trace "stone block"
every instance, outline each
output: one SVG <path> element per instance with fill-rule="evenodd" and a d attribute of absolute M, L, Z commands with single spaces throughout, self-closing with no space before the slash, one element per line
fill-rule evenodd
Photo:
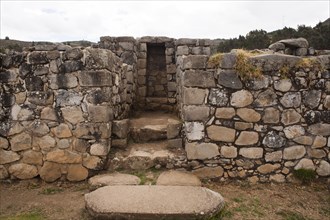
<path fill-rule="evenodd" d="M 236 131 L 233 129 L 221 126 L 212 125 L 208 127 L 207 127 L 206 131 L 209 138 L 214 141 L 232 142 L 236 141 L 235 140 L 235 135 Z"/>
<path fill-rule="evenodd" d="M 273 148 L 279 148 L 283 147 L 286 143 L 286 142 L 285 138 L 281 136 L 277 133 L 275 131 L 271 131 L 267 133 L 263 140 L 262 144 L 266 146 L 266 147 Z"/>
<path fill-rule="evenodd" d="M 183 109 L 183 115 L 184 120 L 189 121 L 207 121 L 209 117 L 210 112 L 210 108 L 206 106 L 198 106 L 191 105 L 187 106 L 184 106 Z"/>
<path fill-rule="evenodd" d="M 210 179 L 219 178 L 223 176 L 224 172 L 224 171 L 222 167 L 218 166 L 219 167 L 205 167 L 197 169 L 192 171 L 192 173 L 201 179 Z"/>
<path fill-rule="evenodd" d="M 279 123 L 280 116 L 279 111 L 278 109 L 271 107 L 264 109 L 264 114 L 262 118 L 263 122 L 267 124 L 275 124 Z"/>
<path fill-rule="evenodd" d="M 58 89 L 69 89 L 74 88 L 78 86 L 78 82 L 77 77 L 73 74 L 65 73 L 67 74 L 60 74 L 48 75 L 49 81 L 50 81 L 49 86 L 50 88 L 55 90 Z"/>
<path fill-rule="evenodd" d="M 251 80 L 246 80 L 245 85 L 249 90 L 259 90 L 263 89 L 268 88 L 270 83 L 272 79 L 270 76 L 261 75 L 260 77 L 255 78 Z"/>
<path fill-rule="evenodd" d="M 243 85 L 241 81 L 238 76 L 238 75 L 235 70 L 220 70 L 218 74 L 218 84 L 219 84 L 227 88 L 233 89 L 237 90 L 242 89 Z"/>
<path fill-rule="evenodd" d="M 222 108 L 217 108 L 215 113 L 215 117 L 217 118 L 224 119 L 230 119 L 234 117 L 236 113 L 234 108 L 230 107 L 224 107 Z"/>
<path fill-rule="evenodd" d="M 289 147 L 288 147 L 284 149 L 283 154 L 283 159 L 288 160 L 294 160 L 302 158 L 306 153 L 306 150 L 304 146 L 302 145 L 297 145 Z"/>
<path fill-rule="evenodd" d="M 302 158 L 294 168 L 295 170 L 304 169 L 308 169 L 316 171 L 315 170 L 316 168 L 312 160 L 311 159 L 303 158 L 303 160 Z"/>
<path fill-rule="evenodd" d="M 246 158 L 253 159 L 259 159 L 263 157 L 263 148 L 251 147 L 249 148 L 241 148 L 239 151 L 239 155 L 240 155 Z"/>
<path fill-rule="evenodd" d="M 183 69 L 205 69 L 207 65 L 207 62 L 208 56 L 204 55 L 190 55 L 188 56 L 184 56 L 183 59 Z"/>
<path fill-rule="evenodd" d="M 189 53 L 189 47 L 185 45 L 181 46 L 178 46 L 177 48 L 176 55 L 180 56 L 181 55 L 188 55 Z"/>
<path fill-rule="evenodd" d="M 312 137 L 308 136 L 301 136 L 294 138 L 293 141 L 299 144 L 306 145 L 311 145 L 313 144 L 313 140 Z"/>
<path fill-rule="evenodd" d="M 0 163 L 1 165 L 11 163 L 19 160 L 20 159 L 20 155 L 17 153 L 12 151 L 8 151 L 6 150 L 0 149 Z"/>
<path fill-rule="evenodd" d="M 67 150 L 61 150 L 57 149 L 46 154 L 46 158 L 45 159 L 46 161 L 58 163 L 63 164 L 70 164 L 81 163 L 82 161 L 82 157 L 80 154 Z"/>
<path fill-rule="evenodd" d="M 220 155 L 218 147 L 219 146 L 213 143 L 198 143 L 194 142 L 192 143 L 186 143 L 185 148 L 185 149 L 187 153 L 187 158 L 190 160 L 198 159 L 199 160 L 209 159 L 217 156 Z"/>
<path fill-rule="evenodd" d="M 237 111 L 237 115 L 243 120 L 247 122 L 257 122 L 261 119 L 261 115 L 253 109 L 245 108 L 239 108 Z"/>
<path fill-rule="evenodd" d="M 293 139 L 297 137 L 305 135 L 305 130 L 302 126 L 298 125 L 295 125 L 291 126 L 285 127 L 283 131 L 284 131 L 285 136 L 289 139 Z"/>
<path fill-rule="evenodd" d="M 34 137 L 33 140 L 33 145 L 32 143 L 33 148 L 38 148 L 44 151 L 48 151 L 52 148 L 55 147 L 56 143 L 55 139 L 52 137 L 48 135 L 41 137 Z"/>
<path fill-rule="evenodd" d="M 234 53 L 227 53 L 223 54 L 223 55 L 221 59 L 220 66 L 223 69 L 233 69 L 235 64 L 236 64 L 236 54 Z"/>
<path fill-rule="evenodd" d="M 221 107 L 222 106 L 227 106 L 228 100 L 228 95 L 226 91 L 220 89 L 212 88 L 211 87 L 210 92 L 208 99 L 208 102 L 209 104 Z"/>
<path fill-rule="evenodd" d="M 279 164 L 264 164 L 260 166 L 257 169 L 258 172 L 262 174 L 268 174 L 273 172 L 281 167 L 281 165 Z"/>
<path fill-rule="evenodd" d="M 289 108 L 293 108 L 291 107 L 298 108 L 301 104 L 301 96 L 300 92 L 288 92 L 284 94 L 284 95 L 280 100 L 280 102 L 284 107 Z"/>
<path fill-rule="evenodd" d="M 45 181 L 48 182 L 53 182 L 61 177 L 62 173 L 61 168 L 62 168 L 61 164 L 50 162 L 45 161 L 39 172 L 40 177 Z"/>
<path fill-rule="evenodd" d="M 253 127 L 253 123 L 239 122 L 235 122 L 234 126 L 235 128 L 235 129 L 239 130 L 243 130 L 252 129 Z"/>
<path fill-rule="evenodd" d="M 111 72 L 107 71 L 82 71 L 78 76 L 79 82 L 81 86 L 86 87 L 95 87 L 108 86 L 112 86 L 112 77 Z"/>
<path fill-rule="evenodd" d="M 84 154 L 83 157 L 83 166 L 89 169 L 96 170 L 101 170 L 103 166 L 102 159 L 97 156 L 91 156 L 88 154 Z"/>
<path fill-rule="evenodd" d="M 207 96 L 208 92 L 208 90 L 207 89 L 189 88 L 183 87 L 183 104 L 190 105 L 200 105 L 204 104 L 206 96 Z"/>
<path fill-rule="evenodd" d="M 30 150 L 23 152 L 23 154 L 22 161 L 20 161 L 26 164 L 38 165 L 42 165 L 43 163 L 43 154 L 41 152 Z"/>
<path fill-rule="evenodd" d="M 56 96 L 56 106 L 64 107 L 65 106 L 76 106 L 80 105 L 83 98 L 83 96 L 77 92 L 73 91 L 61 90 L 59 90 Z"/>
<path fill-rule="evenodd" d="M 33 64 L 44 64 L 48 63 L 47 52 L 44 52 L 34 51 L 29 53 L 27 58 L 28 62 L 28 63 Z"/>
<path fill-rule="evenodd" d="M 107 144 L 96 143 L 92 145 L 90 149 L 90 154 L 96 156 L 107 156 L 110 150 L 110 146 L 106 145 Z"/>
<path fill-rule="evenodd" d="M 166 142 L 168 142 L 168 146 L 166 146 L 170 149 L 181 149 L 183 146 L 183 142 L 182 138 L 177 138 L 175 139 L 170 139 Z"/>
<path fill-rule="evenodd" d="M 312 148 L 324 148 L 322 147 L 326 146 L 327 143 L 327 139 L 325 137 L 321 136 L 316 136 L 312 145 Z M 311 146 L 311 143 L 310 144 Z"/>
<path fill-rule="evenodd" d="M 0 137 L 0 150 L 2 148 L 3 149 L 7 149 L 9 147 L 9 143 L 7 139 L 2 137 Z"/>
<path fill-rule="evenodd" d="M 330 166 L 329 162 L 325 161 L 326 160 L 321 160 L 320 163 L 317 168 L 316 171 L 319 176 L 329 176 L 330 174 Z"/>
<path fill-rule="evenodd" d="M 281 121 L 285 126 L 288 125 L 296 124 L 296 123 L 300 122 L 301 116 L 300 114 L 293 109 L 287 109 L 283 111 L 281 115 Z"/>
<path fill-rule="evenodd" d="M 320 103 L 321 97 L 322 92 L 318 90 L 310 90 L 308 91 L 304 91 L 303 94 L 303 101 L 304 105 L 310 109 L 314 109 L 318 107 L 319 103 Z"/>
<path fill-rule="evenodd" d="M 259 142 L 259 136 L 257 132 L 247 131 L 242 131 L 238 137 L 235 143 L 237 145 L 242 146 L 249 145 L 253 145 Z"/>
<path fill-rule="evenodd" d="M 111 142 L 112 140 L 111 144 L 111 148 L 112 147 L 123 149 L 126 149 L 128 144 L 128 142 L 127 138 L 123 138 L 125 139 L 112 139 Z"/>
<path fill-rule="evenodd" d="M 112 124 L 112 133 L 116 135 L 119 138 L 124 139 L 122 138 L 127 138 L 129 130 L 129 119 L 124 119 L 122 120 L 114 120 Z"/>
<path fill-rule="evenodd" d="M 172 139 L 177 137 L 181 134 L 180 133 L 182 127 L 182 123 L 181 122 L 176 120 L 168 119 L 167 128 L 167 139 Z"/>
<path fill-rule="evenodd" d="M 84 64 L 80 61 L 70 60 L 66 61 L 63 64 L 64 69 L 66 73 L 76 72 L 77 71 L 82 69 L 83 65 Z"/>
<path fill-rule="evenodd" d="M 71 107 L 67 107 L 61 108 L 62 115 L 64 119 L 65 120 L 75 125 L 76 124 L 84 121 L 83 113 L 80 107 L 78 106 L 69 106 Z"/>
<path fill-rule="evenodd" d="M 4 71 L 0 72 L 0 82 L 3 83 L 7 83 L 16 82 L 18 74 L 18 72 L 13 70 L 6 70 L 8 71 Z"/>
<path fill-rule="evenodd" d="M 36 166 L 32 165 L 30 165 L 21 163 L 19 164 L 15 164 L 10 166 L 8 170 L 10 174 L 11 175 L 19 179 L 30 179 L 36 177 L 38 174 L 38 170 Z"/>
<path fill-rule="evenodd" d="M 265 154 L 265 161 L 268 162 L 281 162 L 282 160 L 283 155 L 282 151 L 276 151 L 274 152 L 270 152 Z"/>
<path fill-rule="evenodd" d="M 75 182 L 85 180 L 88 176 L 88 170 L 80 164 L 76 164 L 72 165 L 69 165 L 67 170 L 67 174 L 66 178 L 70 181 L 74 181 Z"/>
<path fill-rule="evenodd" d="M 33 91 L 29 93 L 28 97 L 28 101 L 33 104 L 42 106 L 51 105 L 53 104 L 54 100 L 53 92 L 49 90 L 45 92 L 41 91 Z"/>
<path fill-rule="evenodd" d="M 59 138 L 67 138 L 72 136 L 72 134 L 71 130 L 67 124 L 63 123 L 60 124 L 56 127 L 52 128 L 51 130 L 54 135 Z"/>
<path fill-rule="evenodd" d="M 237 152 L 237 148 L 233 146 L 221 146 L 221 148 L 220 152 L 222 157 L 225 158 L 236 158 L 238 153 Z"/>
<path fill-rule="evenodd" d="M 30 149 L 32 146 L 32 138 L 30 134 L 25 133 L 21 133 L 11 137 L 10 140 L 11 150 L 14 151 L 20 151 Z"/>
<path fill-rule="evenodd" d="M 89 120 L 92 122 L 108 122 L 112 120 L 114 116 L 113 115 L 113 111 L 112 107 L 108 106 L 90 105 L 88 107 Z"/>
<path fill-rule="evenodd" d="M 193 70 L 186 70 L 183 74 L 183 85 L 187 87 L 193 87 L 210 88 L 215 87 L 215 80 L 214 75 L 211 71 Z"/>
<path fill-rule="evenodd" d="M 291 89 L 292 85 L 292 83 L 290 79 L 283 79 L 279 80 L 276 80 L 274 83 L 274 89 L 282 92 L 287 92 Z"/>
<path fill-rule="evenodd" d="M 27 129 L 33 132 L 31 132 L 34 137 L 40 137 L 45 135 L 49 133 L 49 128 L 46 123 L 42 122 L 41 122 L 38 120 L 32 122 L 27 125 Z"/>
<path fill-rule="evenodd" d="M 266 91 L 259 93 L 254 103 L 256 107 L 265 107 L 277 105 L 278 101 L 277 100 L 277 96 L 275 92 L 271 89 L 267 89 Z"/>
<path fill-rule="evenodd" d="M 250 105 L 253 101 L 253 96 L 250 91 L 245 90 L 242 90 L 232 93 L 230 100 L 230 104 L 235 107 L 244 107 Z"/>
<path fill-rule="evenodd" d="M 188 140 L 201 140 L 204 136 L 204 124 L 201 122 L 185 122 L 185 130 L 186 136 Z"/>

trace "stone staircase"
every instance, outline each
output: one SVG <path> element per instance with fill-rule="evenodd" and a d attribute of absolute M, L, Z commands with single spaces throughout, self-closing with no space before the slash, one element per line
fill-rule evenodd
<path fill-rule="evenodd" d="M 186 155 L 182 145 L 182 139 L 180 136 L 182 125 L 182 123 L 175 115 L 162 112 L 153 112 L 138 112 L 135 117 L 131 118 L 129 121 L 129 140 L 126 149 L 112 149 L 112 153 L 110 155 L 109 166 L 108 170 L 112 171 L 120 169 L 131 170 L 145 170 L 153 167 L 160 168 L 169 168 L 180 167 L 186 160 Z"/>

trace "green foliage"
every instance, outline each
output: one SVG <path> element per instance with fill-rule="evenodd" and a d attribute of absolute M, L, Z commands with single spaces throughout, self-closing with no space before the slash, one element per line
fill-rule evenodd
<path fill-rule="evenodd" d="M 302 37 L 307 39 L 311 47 L 313 47 L 316 49 L 330 49 L 330 28 L 329 23 L 323 22 L 322 24 L 321 22 L 314 27 L 302 25 L 298 25 L 297 29 L 285 27 L 282 29 L 267 33 L 265 30 L 254 30 L 249 32 L 245 37 L 241 35 L 237 38 L 233 38 L 224 41 L 219 44 L 218 49 L 219 52 L 228 52 L 234 49 L 240 48 L 249 49 L 258 49 L 267 48 L 270 44 L 278 41 L 283 39 L 294 38 Z"/>
<path fill-rule="evenodd" d="M 302 214 L 291 211 L 285 210 L 283 210 L 278 212 L 275 214 L 279 215 L 283 217 L 283 220 L 308 220 L 308 218 L 305 218 Z"/>
<path fill-rule="evenodd" d="M 41 220 L 45 219 L 41 211 L 39 210 L 34 210 L 27 212 L 18 214 L 13 216 L 1 217 L 0 216 L 0 220 Z"/>
<path fill-rule="evenodd" d="M 52 188 L 47 188 L 41 191 L 40 194 L 49 195 L 51 195 L 59 193 L 63 191 L 63 189 L 59 188 L 54 188 L 50 187 Z"/>
<path fill-rule="evenodd" d="M 303 168 L 295 170 L 293 172 L 294 177 L 301 181 L 302 181 L 302 183 L 306 184 L 310 184 L 314 179 L 315 181 L 316 176 L 316 172 L 315 171 L 311 169 L 306 169 Z"/>

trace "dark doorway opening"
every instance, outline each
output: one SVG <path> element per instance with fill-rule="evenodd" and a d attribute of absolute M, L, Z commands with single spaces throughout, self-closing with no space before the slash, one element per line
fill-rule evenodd
<path fill-rule="evenodd" d="M 150 97 L 167 97 L 167 76 L 166 65 L 165 44 L 163 43 L 158 43 L 154 44 L 152 43 L 148 43 L 147 46 L 147 96 Z"/>

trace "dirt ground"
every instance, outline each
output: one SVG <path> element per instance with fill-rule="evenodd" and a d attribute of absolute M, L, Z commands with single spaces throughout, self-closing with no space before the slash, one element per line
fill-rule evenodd
<path fill-rule="evenodd" d="M 261 184 L 251 185 L 246 182 L 235 181 L 235 182 L 222 183 L 210 182 L 204 183 L 205 186 L 220 193 L 225 199 L 226 205 L 222 212 L 212 219 L 270 219 L 301 220 L 306 219 L 323 220 L 330 219 L 330 193 L 329 186 L 324 182 L 313 183 L 309 186 L 297 184 Z M 86 182 L 74 183 L 64 182 L 46 183 L 39 179 L 22 181 L 0 182 L 0 220 L 29 220 L 50 219 L 55 220 L 66 219 L 64 220 L 72 219 L 87 220 L 89 217 L 84 208 L 84 194 L 88 192 L 88 186 Z"/>

